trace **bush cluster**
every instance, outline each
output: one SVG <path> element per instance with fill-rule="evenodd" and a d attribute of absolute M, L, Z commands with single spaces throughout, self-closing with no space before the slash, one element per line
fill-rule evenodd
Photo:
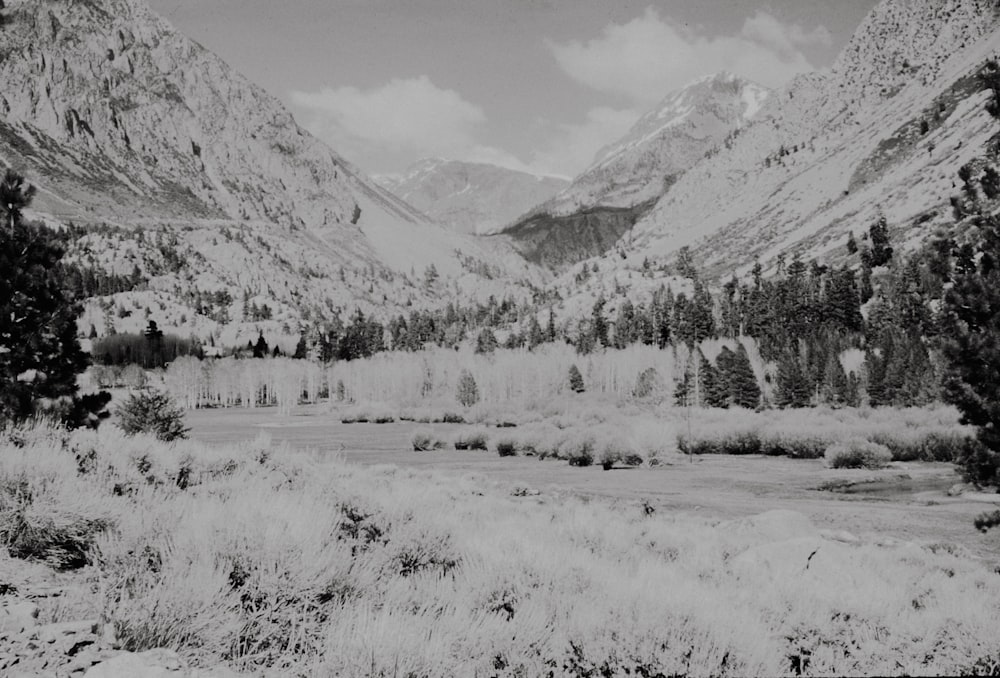
<path fill-rule="evenodd" d="M 835 443 L 826 449 L 824 457 L 828 465 L 832 468 L 856 468 L 877 469 L 884 468 L 892 459 L 892 454 L 888 448 L 883 445 L 859 439 L 852 439 L 847 441 Z"/>

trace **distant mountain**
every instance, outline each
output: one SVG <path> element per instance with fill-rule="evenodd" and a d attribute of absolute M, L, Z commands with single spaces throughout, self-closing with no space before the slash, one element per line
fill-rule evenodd
<path fill-rule="evenodd" d="M 508 169 L 489 164 L 435 159 L 422 160 L 409 167 L 404 174 L 396 176 L 386 175 L 373 177 L 377 182 L 400 198 L 423 212 L 439 223 L 459 233 L 480 234 L 494 232 L 535 205 L 550 198 L 569 184 L 566 179 L 537 175 Z"/>
<path fill-rule="evenodd" d="M 845 244 L 850 231 L 860 237 L 880 216 L 886 217 L 894 244 L 901 249 L 921 242 L 937 229 L 955 223 L 951 199 L 963 190 L 957 171 L 967 164 L 978 195 L 978 179 L 987 163 L 995 166 L 1000 140 L 1000 122 L 986 110 L 995 94 L 984 77 L 1000 54 L 1000 6 L 984 0 L 882 0 L 863 21 L 828 73 L 802 75 L 766 100 L 761 110 L 734 138 L 687 169 L 618 245 L 616 252 L 591 263 L 601 272 L 588 282 L 590 296 L 633 279 L 642 285 L 643 271 L 671 260 L 682 247 L 689 246 L 696 262 L 708 276 L 721 277 L 748 271 L 756 259 L 772 271 L 778 255 L 851 263 Z M 572 270 L 556 284 L 566 294 L 579 294 Z"/>
<path fill-rule="evenodd" d="M 623 138 L 599 152 L 593 164 L 554 197 L 534 208 L 505 231 L 529 260 L 553 267 L 563 266 L 607 251 L 685 171 L 721 145 L 730 145 L 737 132 L 760 111 L 770 94 L 765 88 L 727 73 L 721 73 L 694 82 L 666 96 L 658 106 L 644 115 Z"/>
<path fill-rule="evenodd" d="M 438 300 L 442 291 L 454 291 L 450 278 L 487 293 L 504 259 L 431 222 L 419 211 L 377 185 L 340 156 L 299 127 L 283 105 L 201 46 L 181 35 L 140 0 L 8 0 L 0 13 L 0 160 L 21 170 L 40 188 L 33 214 L 52 222 L 103 227 L 70 255 L 119 274 L 139 267 L 178 324 L 201 332 L 221 329 L 202 319 L 191 299 L 210 292 L 226 292 L 236 300 L 229 312 L 236 323 L 242 316 L 239 300 L 247 297 L 276 309 L 275 320 L 287 325 L 355 306 L 378 311 L 415 302 Z M 421 285 L 423 270 L 433 265 L 442 278 L 438 291 Z M 112 312 L 97 329 L 128 323 Z M 145 246 L 136 247 L 137 232 L 145 231 Z M 487 263 L 495 269 L 488 278 L 480 275 Z M 523 265 L 511 258 L 516 269 L 523 273 Z"/>
<path fill-rule="evenodd" d="M 985 110 L 991 93 L 981 77 L 987 61 L 1000 53 L 1000 9 L 995 2 L 968 0 L 884 0 L 871 11 L 842 51 L 830 73 L 801 76 L 775 96 L 728 147 L 690 168 L 634 229 L 625 251 L 636 258 L 669 256 L 685 244 L 693 248 L 703 263 L 725 274 L 758 258 L 766 264 L 781 252 L 796 251 L 809 258 L 839 254 L 850 230 L 859 235 L 884 214 L 898 243 L 916 241 L 952 219 L 950 199 L 957 191 L 957 169 L 970 162 L 980 171 L 1000 130 L 1000 123 Z"/>

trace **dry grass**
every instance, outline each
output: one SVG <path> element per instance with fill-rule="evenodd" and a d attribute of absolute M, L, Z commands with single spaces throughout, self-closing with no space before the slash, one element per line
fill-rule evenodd
<path fill-rule="evenodd" d="M 995 660 L 1000 650 L 1000 577 L 951 548 L 840 543 L 826 538 L 799 515 L 781 511 L 724 523 L 645 511 L 638 505 L 618 505 L 512 491 L 469 478 L 441 477 L 388 467 L 355 467 L 270 448 L 264 439 L 241 447 L 211 448 L 190 441 L 171 445 L 125 437 L 110 427 L 96 433 L 0 444 L 0 487 L 4 488 L 0 530 L 11 530 L 10 497 L 20 497 L 44 533 L 50 517 L 80 525 L 98 516 L 107 529 L 78 537 L 97 578 L 96 603 L 129 649 L 171 646 L 196 659 L 223 658 L 235 667 L 274 675 L 473 676 L 900 674 L 954 674 Z M 10 491 L 28 482 L 31 496 Z"/>

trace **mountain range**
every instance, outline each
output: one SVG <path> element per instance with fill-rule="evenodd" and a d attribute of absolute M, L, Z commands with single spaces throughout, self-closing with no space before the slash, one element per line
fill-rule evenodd
<path fill-rule="evenodd" d="M 442 293 L 423 284 L 425 271 L 432 266 L 445 285 L 498 294 L 528 269 L 513 255 L 511 271 L 503 268 L 504 254 L 447 230 L 369 179 L 341 156 L 303 130 L 278 100 L 244 78 L 212 53 L 177 32 L 140 0 L 92 0 L 76 2 L 9 0 L 0 12 L 0 82 L 0 154 L 5 164 L 19 168 L 39 187 L 33 215 L 46 221 L 98 228 L 73 254 L 110 272 L 125 274 L 137 267 L 149 280 L 163 326 L 185 325 L 201 335 L 224 328 L 185 311 L 185 297 L 224 292 L 237 300 L 247 297 L 274 309 L 274 322 L 293 323 L 357 306 L 368 311 L 432 301 Z M 126 310 L 101 314 L 92 309 L 89 318 L 100 332 L 144 323 Z M 246 315 L 235 301 L 228 316 Z M 144 232 L 146 246 L 137 247 L 138 232 Z"/>
<path fill-rule="evenodd" d="M 569 184 L 567 180 L 557 177 L 537 175 L 486 164 L 431 158 L 417 162 L 399 176 L 384 175 L 372 177 L 382 186 L 435 221 L 459 233 L 484 234 L 498 231 L 529 209 L 553 196 Z"/>
<path fill-rule="evenodd" d="M 90 300 L 82 324 L 98 331 L 136 329 L 155 316 L 163 326 L 235 343 L 260 330 L 285 333 L 354 309 L 384 315 L 454 299 L 531 295 L 543 287 L 563 299 L 560 315 L 571 315 L 598 294 L 640 293 L 667 280 L 678 252 L 685 246 L 710 280 L 745 272 L 758 260 L 769 270 L 781 256 L 842 260 L 846 238 L 884 216 L 895 243 L 905 248 L 952 222 L 959 167 L 975 175 L 1000 147 L 1000 123 L 988 112 L 1000 39 L 1000 8 L 988 0 L 882 0 L 864 20 L 829 71 L 802 75 L 775 92 L 729 74 L 711 75 L 669 94 L 571 182 L 467 162 L 426 160 L 399 176 L 371 178 L 298 125 L 281 102 L 250 82 L 209 51 L 180 34 L 139 0 L 8 0 L 0 11 L 0 160 L 21 170 L 40 188 L 30 215 L 56 225 L 73 223 L 87 230 L 69 258 L 123 276 L 137 270 L 147 282 L 139 289 Z M 224 313 L 202 314 L 193 298 L 229 298 Z M 269 313 L 247 316 L 251 304 Z"/>

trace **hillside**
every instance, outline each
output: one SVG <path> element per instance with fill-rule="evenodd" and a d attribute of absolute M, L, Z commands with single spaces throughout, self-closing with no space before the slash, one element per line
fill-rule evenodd
<path fill-rule="evenodd" d="M 697 163 L 683 175 L 636 226 L 624 248 L 628 258 L 608 257 L 606 267 L 633 267 L 646 258 L 668 258 L 683 246 L 689 246 L 711 273 L 722 275 L 748 267 L 758 257 L 768 266 L 780 252 L 800 253 L 805 257 L 838 258 L 849 231 L 859 235 L 883 213 L 897 243 L 915 242 L 953 219 L 950 198 L 959 193 L 957 171 L 971 161 L 979 169 L 1000 127 L 985 107 L 991 95 L 981 77 L 985 63 L 1000 49 L 996 3 L 972 0 L 884 0 L 861 24 L 829 73 L 801 76 L 772 98 L 754 120 L 727 147 Z"/>
<path fill-rule="evenodd" d="M 546 200 L 568 185 L 568 181 L 556 177 L 535 175 L 483 163 L 462 162 L 432 158 L 417 162 L 399 176 L 386 175 L 374 177 L 377 182 L 404 201 L 420 210 L 437 222 L 459 233 L 482 234 L 496 231 L 537 204 Z"/>
<path fill-rule="evenodd" d="M 720 73 L 694 82 L 666 96 L 659 105 L 642 116 L 624 137 L 598 152 L 594 163 L 551 199 L 535 207 L 504 231 L 528 260 L 557 269 L 589 257 L 605 253 L 644 216 L 653 203 L 691 166 L 721 145 L 730 146 L 739 129 L 755 116 L 770 96 L 767 89 L 727 73 Z"/>
<path fill-rule="evenodd" d="M 282 104 L 199 45 L 181 35 L 139 0 L 99 0 L 54 3 L 41 0 L 15 0 L 5 3 L 0 40 L 0 154 L 4 164 L 21 169 L 39 188 L 32 215 L 54 224 L 69 222 L 96 229 L 71 256 L 123 275 L 137 267 L 166 306 L 161 324 L 199 332 L 222 329 L 194 317 L 199 312 L 185 301 L 197 293 L 224 292 L 237 300 L 250 296 L 279 310 L 274 319 L 293 326 L 306 319 L 357 306 L 368 311 L 426 301 L 460 290 L 502 294 L 505 285 L 480 275 L 487 262 L 497 270 L 504 259 L 441 227 L 370 180 L 340 156 L 299 127 Z M 430 265 L 442 275 L 437 290 L 419 284 Z M 140 231 L 158 247 L 135 247 Z M 515 257 L 508 257 L 519 277 L 528 271 Z M 243 315 L 239 304 L 228 309 L 232 319 Z"/>

